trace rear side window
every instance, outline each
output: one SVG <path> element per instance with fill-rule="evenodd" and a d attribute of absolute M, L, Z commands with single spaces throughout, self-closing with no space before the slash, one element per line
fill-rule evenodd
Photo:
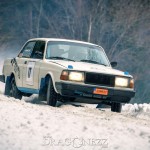
<path fill-rule="evenodd" d="M 28 58 L 30 58 L 34 48 L 36 41 L 31 41 L 27 43 L 23 48 L 19 55 L 19 57 Z"/>

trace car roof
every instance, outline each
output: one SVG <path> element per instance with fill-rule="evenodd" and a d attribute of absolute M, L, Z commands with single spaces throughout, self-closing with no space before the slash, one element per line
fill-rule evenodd
<path fill-rule="evenodd" d="M 59 41 L 70 42 L 77 43 L 86 44 L 94 46 L 100 46 L 92 43 L 81 41 L 68 39 L 54 38 L 32 38 L 34 39 L 30 39 L 29 41 L 40 40 L 49 42 L 47 41 Z"/>

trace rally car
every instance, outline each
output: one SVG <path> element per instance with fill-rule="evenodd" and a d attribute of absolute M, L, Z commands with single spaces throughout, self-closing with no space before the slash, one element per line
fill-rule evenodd
<path fill-rule="evenodd" d="M 60 39 L 44 38 L 35 38 L 27 41 L 21 49 L 17 57 L 13 58 L 5 59 L 3 69 L 3 74 L 0 78 L 1 81 L 5 82 L 5 92 L 4 94 L 15 98 L 20 99 L 24 96 L 30 96 L 33 94 L 39 94 L 39 100 L 46 100 L 48 105 L 52 106 L 56 106 L 57 101 L 75 101 L 94 104 L 98 104 L 102 102 L 110 105 L 112 111 L 117 112 L 121 112 L 121 103 L 129 103 L 131 98 L 135 96 L 134 85 L 134 81 L 132 76 L 128 72 L 124 72 L 114 69 L 117 64 L 115 61 L 110 63 L 103 48 L 100 46 L 91 43 L 73 40 Z"/>

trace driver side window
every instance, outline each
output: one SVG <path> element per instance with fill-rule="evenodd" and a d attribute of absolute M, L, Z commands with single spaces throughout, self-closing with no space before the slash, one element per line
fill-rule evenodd
<path fill-rule="evenodd" d="M 37 41 L 33 50 L 32 55 L 31 53 L 31 58 L 39 59 L 43 59 L 45 47 L 45 41 Z"/>
<path fill-rule="evenodd" d="M 31 41 L 27 43 L 23 48 L 19 55 L 19 57 L 28 58 L 30 58 L 31 55 L 36 42 L 37 41 Z"/>

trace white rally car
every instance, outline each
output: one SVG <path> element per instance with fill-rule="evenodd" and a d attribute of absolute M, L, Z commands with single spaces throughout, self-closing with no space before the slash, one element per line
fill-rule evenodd
<path fill-rule="evenodd" d="M 48 105 L 52 106 L 56 106 L 56 101 L 74 101 L 97 104 L 103 102 L 111 105 L 111 110 L 117 112 L 121 112 L 121 103 L 128 103 L 135 94 L 133 77 L 127 72 L 123 72 L 112 68 L 118 64 L 115 62 L 110 63 L 107 57 L 103 48 L 97 45 L 85 42 L 79 41 L 62 39 L 40 38 L 28 40 L 24 45 L 16 58 L 8 59 L 4 61 L 3 71 L 3 75 L 0 76 L 1 81 L 5 82 L 5 95 L 11 96 L 20 99 L 24 96 L 29 96 L 33 94 L 39 94 L 39 100 L 46 100 Z"/>

